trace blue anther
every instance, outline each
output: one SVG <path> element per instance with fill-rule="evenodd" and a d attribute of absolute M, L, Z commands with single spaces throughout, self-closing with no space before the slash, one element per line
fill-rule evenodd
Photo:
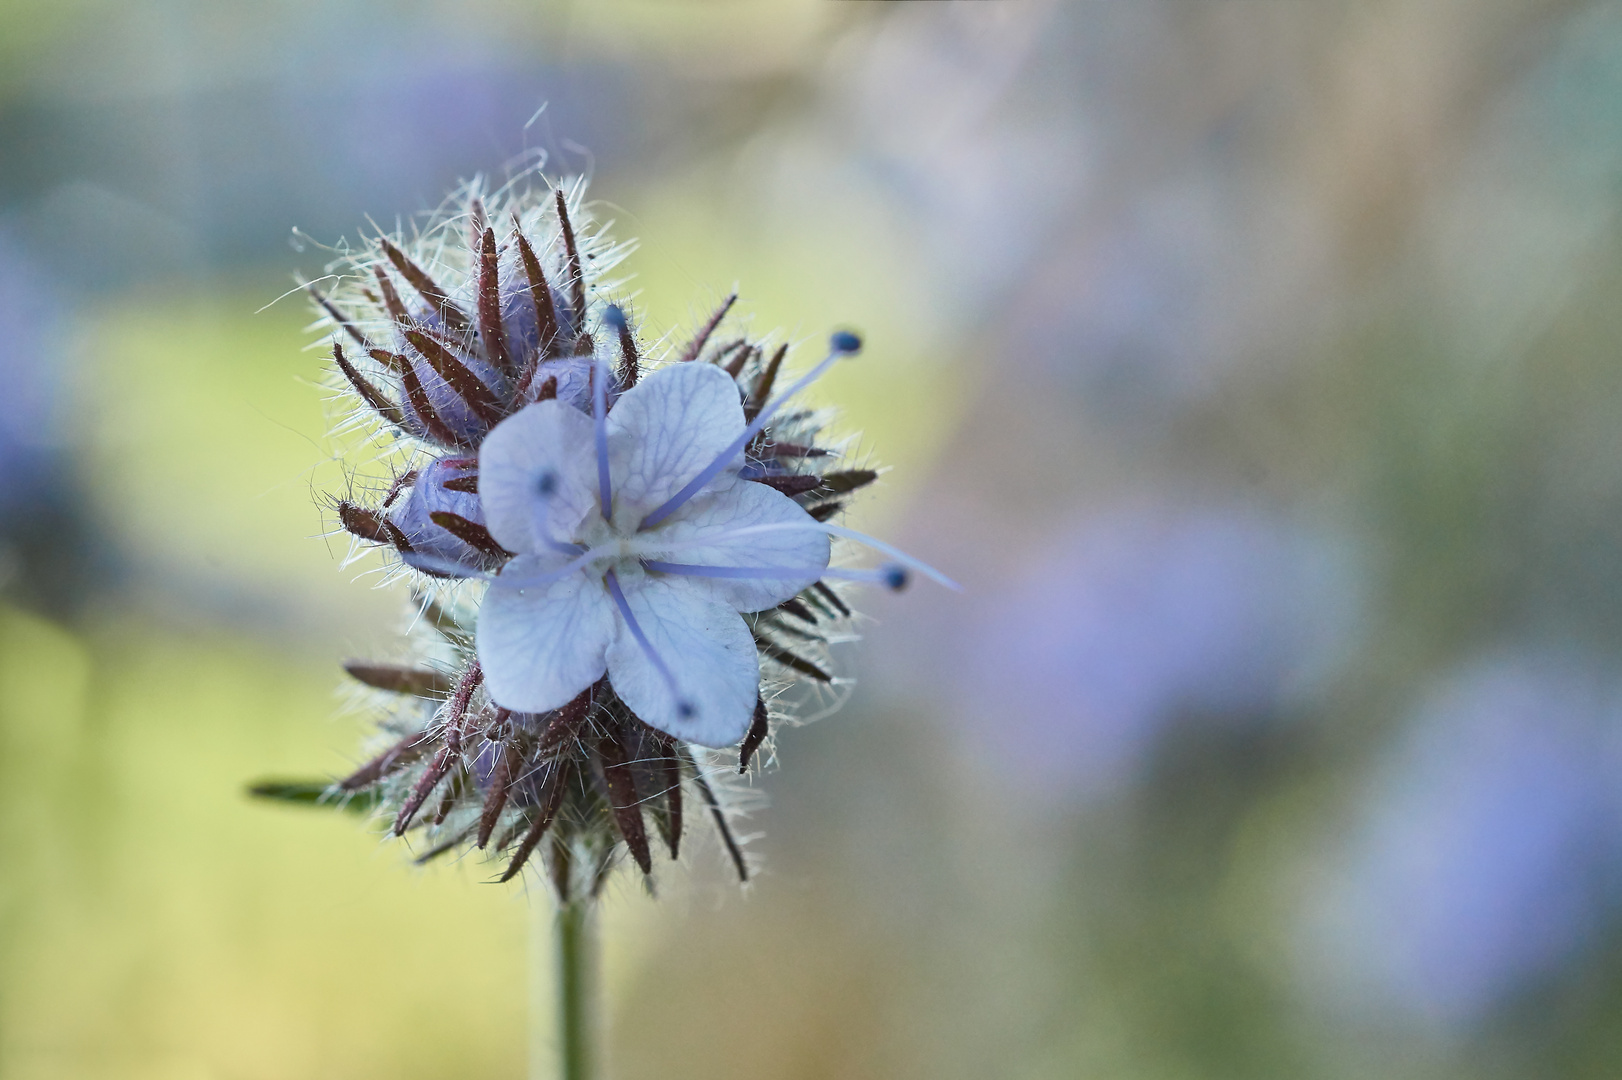
<path fill-rule="evenodd" d="M 837 331 L 830 337 L 830 346 L 833 351 L 846 354 L 852 354 L 860 351 L 862 344 L 861 337 L 849 331 Z"/>

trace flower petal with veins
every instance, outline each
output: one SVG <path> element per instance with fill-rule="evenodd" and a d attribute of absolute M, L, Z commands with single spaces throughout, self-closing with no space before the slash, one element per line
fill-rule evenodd
<path fill-rule="evenodd" d="M 659 506 L 714 460 L 746 427 L 736 383 L 722 370 L 712 365 L 679 364 L 652 371 L 621 397 L 608 415 L 609 458 L 614 494 L 616 523 L 633 527 L 647 514 Z M 733 472 L 723 472 L 712 487 L 722 488 L 736 482 Z"/>
<path fill-rule="evenodd" d="M 734 745 L 748 732 L 758 694 L 759 660 L 752 634 L 736 610 L 682 581 L 628 574 L 624 583 L 627 603 L 656 653 L 673 665 L 677 686 L 675 691 L 623 622 L 607 652 L 607 669 L 613 689 L 642 721 L 679 739 L 714 748 Z"/>
<path fill-rule="evenodd" d="M 591 451 L 592 420 L 563 401 L 551 400 L 529 405 L 493 428 L 480 448 L 479 494 L 490 534 L 510 552 L 535 552 L 549 549 L 547 538 L 566 540 L 595 503 L 595 466 Z"/>
<path fill-rule="evenodd" d="M 769 532 L 733 538 L 719 534 L 748 526 L 805 522 L 806 511 L 786 495 L 758 483 L 742 482 L 723 492 L 699 496 L 651 534 L 659 540 L 682 544 L 664 558 L 671 563 L 734 567 L 805 567 L 804 575 L 796 577 L 756 578 L 683 577 L 685 583 L 740 612 L 762 611 L 777 606 L 823 577 L 830 557 L 830 540 L 826 534 L 808 530 Z M 688 547 L 706 536 L 716 536 L 714 544 Z"/>
<path fill-rule="evenodd" d="M 506 708 L 526 712 L 540 712 L 561 707 L 602 676 L 606 668 L 605 654 L 616 635 L 616 618 L 601 577 L 575 571 L 555 581 L 534 585 L 505 584 L 550 573 L 569 562 L 566 556 L 550 553 L 520 556 L 510 561 L 488 590 L 480 610 L 476 643 L 491 697 Z"/>

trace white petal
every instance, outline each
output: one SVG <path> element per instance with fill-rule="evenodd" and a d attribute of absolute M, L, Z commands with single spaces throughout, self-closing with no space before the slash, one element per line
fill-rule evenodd
<path fill-rule="evenodd" d="M 498 705 L 515 711 L 538 712 L 561 707 L 603 676 L 606 668 L 606 654 L 615 633 L 615 609 L 600 577 L 579 570 L 550 583 L 524 585 L 520 582 L 548 573 L 568 561 L 563 555 L 522 555 L 509 562 L 487 590 L 478 617 L 476 643 L 489 694 Z"/>
<path fill-rule="evenodd" d="M 737 386 L 725 372 L 711 364 L 679 363 L 651 372 L 620 398 L 608 415 L 610 472 L 614 493 L 616 525 L 632 528 L 710 464 L 746 428 Z M 731 473 L 722 473 L 713 485 L 721 488 L 733 483 Z"/>
<path fill-rule="evenodd" d="M 529 405 L 496 426 L 486 437 L 480 449 L 479 493 L 488 529 L 497 542 L 510 551 L 532 553 L 550 549 L 545 537 L 562 542 L 571 541 L 576 526 L 595 503 L 596 478 L 591 419 L 563 402 L 555 399 Z"/>
<path fill-rule="evenodd" d="M 826 534 L 809 529 L 759 533 L 733 539 L 724 537 L 725 532 L 747 526 L 787 523 L 814 525 L 811 515 L 787 496 L 758 482 L 739 482 L 729 489 L 696 497 L 665 523 L 649 533 L 650 542 L 682 542 L 682 546 L 657 557 L 665 562 L 704 566 L 733 567 L 804 568 L 804 573 L 796 576 L 753 578 L 717 578 L 681 575 L 682 581 L 739 611 L 752 612 L 774 607 L 820 579 L 829 562 L 830 540 Z M 685 545 L 712 537 L 715 541 L 700 548 Z"/>
<path fill-rule="evenodd" d="M 734 745 L 748 732 L 758 695 L 759 663 L 754 640 L 742 618 L 733 609 L 675 581 L 630 578 L 624 582 L 627 602 L 644 633 L 676 681 L 675 692 L 621 619 L 619 631 L 608 651 L 609 680 L 618 695 L 642 721 L 679 739 L 717 748 Z M 690 715 L 683 715 L 682 702 L 690 706 Z"/>

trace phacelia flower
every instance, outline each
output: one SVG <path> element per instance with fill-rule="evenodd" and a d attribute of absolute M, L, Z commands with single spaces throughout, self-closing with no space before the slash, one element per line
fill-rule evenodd
<path fill-rule="evenodd" d="M 353 678 L 378 693 L 382 732 L 374 757 L 319 795 L 380 807 L 396 835 L 422 834 L 425 859 L 472 846 L 504 857 L 503 881 L 519 873 L 539 849 L 562 901 L 596 894 L 622 850 L 652 873 L 648 820 L 675 858 L 683 832 L 685 790 L 699 795 L 741 877 L 749 870 L 729 823 L 718 771 L 732 747 L 744 772 L 785 713 L 782 693 L 796 683 L 831 684 L 826 646 L 853 618 L 840 583 L 856 579 L 901 588 L 909 567 L 939 579 L 935 571 L 834 521 L 876 470 L 834 466 L 841 451 L 822 441 L 823 415 L 787 402 L 860 341 L 840 332 L 820 365 L 774 396 L 789 348 L 750 340 L 712 341 L 736 298 L 730 296 L 684 345 L 649 355 L 601 276 L 627 251 L 588 220 L 581 183 L 550 188 L 533 171 L 487 197 L 477 182 L 462 190 L 411 239 L 381 236 L 331 266 L 326 288 L 308 287 L 334 337 L 333 362 L 354 421 L 381 441 L 391 472 L 375 498 L 343 497 L 334 506 L 342 529 L 383 551 L 412 581 L 417 617 L 404 659 L 346 664 Z M 883 551 L 893 561 L 872 569 L 829 566 L 834 537 Z M 310 798 L 311 785 L 265 785 L 260 793 Z"/>
<path fill-rule="evenodd" d="M 759 655 L 741 612 L 769 611 L 826 576 L 830 539 L 797 502 L 764 484 L 738 479 L 750 436 L 734 381 L 716 367 L 682 363 L 652 373 L 623 395 L 612 412 L 592 419 L 559 401 L 537 402 L 500 424 L 480 447 L 481 493 L 493 538 L 518 554 L 490 584 L 478 617 L 477 646 L 491 696 L 503 706 L 535 712 L 559 708 L 607 673 L 612 689 L 644 723 L 676 738 L 714 748 L 736 744 L 749 732 L 758 693 Z"/>

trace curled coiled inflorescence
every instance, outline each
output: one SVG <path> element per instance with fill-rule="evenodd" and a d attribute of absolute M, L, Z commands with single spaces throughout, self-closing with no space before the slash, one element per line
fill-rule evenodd
<path fill-rule="evenodd" d="M 363 544 L 379 548 L 413 579 L 420 628 L 417 652 L 404 662 L 351 662 L 348 674 L 378 692 L 383 731 L 374 757 L 326 793 L 368 798 L 388 814 L 393 834 L 421 833 L 424 859 L 471 846 L 504 859 L 503 881 L 519 873 L 539 851 L 563 900 L 596 893 L 621 850 L 651 874 L 654 832 L 676 858 L 691 793 L 713 820 L 741 878 L 749 873 L 715 780 L 729 747 L 744 772 L 770 735 L 778 692 L 795 682 L 832 683 L 825 646 L 853 615 L 836 582 L 858 579 L 900 588 L 909 567 L 938 578 L 932 569 L 835 523 L 850 497 L 878 474 L 842 463 L 817 414 L 789 402 L 831 363 L 860 349 L 853 334 L 834 334 L 827 358 L 792 385 L 784 373 L 788 346 L 717 336 L 735 298 L 730 297 L 680 346 L 648 349 L 602 278 L 625 253 L 587 218 L 580 183 L 548 187 L 533 173 L 486 197 L 477 182 L 456 195 L 413 240 L 380 236 L 308 288 L 332 334 L 332 360 L 342 392 L 385 444 L 393 473 L 376 497 L 337 500 L 338 524 Z M 896 560 L 875 570 L 829 566 L 833 538 L 867 544 Z"/>

